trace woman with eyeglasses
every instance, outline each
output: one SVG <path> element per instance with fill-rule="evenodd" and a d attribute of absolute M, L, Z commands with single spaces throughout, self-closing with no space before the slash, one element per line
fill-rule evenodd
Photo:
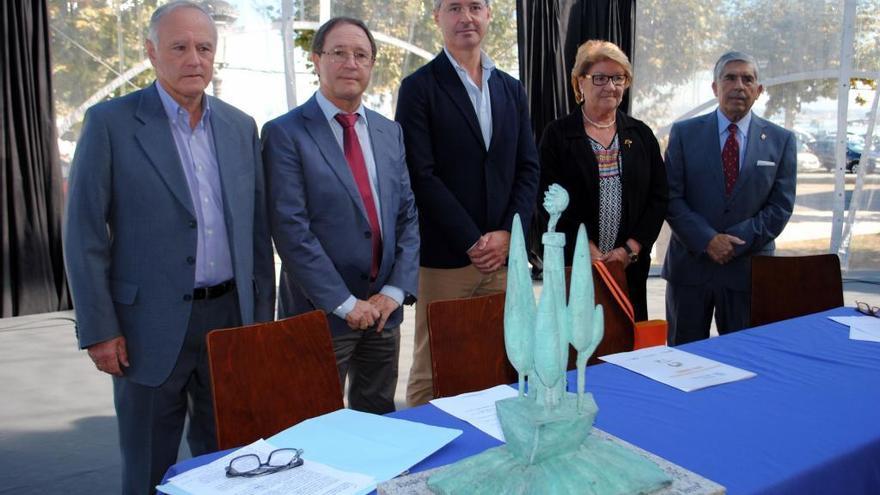
<path fill-rule="evenodd" d="M 650 263 L 650 251 L 658 235 L 665 216 L 668 192 L 665 170 L 658 143 L 652 131 L 644 123 L 621 112 L 618 107 L 632 80 L 632 67 L 627 57 L 615 44 L 606 41 L 590 40 L 579 47 L 571 77 L 575 97 L 580 106 L 570 114 L 549 124 L 545 130 L 540 145 L 541 169 L 541 192 L 555 182 L 569 191 L 570 205 L 559 220 L 557 231 L 566 233 L 565 259 L 571 265 L 578 225 L 585 224 L 590 242 L 590 252 L 593 259 L 620 262 L 625 268 L 629 293 L 637 321 L 647 319 L 646 284 Z"/>

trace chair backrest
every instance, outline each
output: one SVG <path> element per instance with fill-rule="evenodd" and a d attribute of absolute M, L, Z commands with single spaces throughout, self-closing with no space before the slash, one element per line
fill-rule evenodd
<path fill-rule="evenodd" d="M 265 438 L 306 419 L 330 412 L 344 407 L 339 379 L 326 315 L 320 311 L 314 311 L 283 320 L 208 332 L 207 345 L 211 375 L 218 448 L 225 449 L 249 444 L 260 438 Z"/>
<path fill-rule="evenodd" d="M 757 326 L 841 306 L 843 305 L 843 291 L 839 257 L 835 254 L 824 254 L 807 256 L 753 256 L 751 263 L 751 297 L 750 326 Z"/>
<path fill-rule="evenodd" d="M 507 359 L 503 331 L 505 293 L 462 299 L 435 301 L 428 305 L 428 318 L 429 341 L 432 359 L 434 397 L 446 397 L 517 381 L 517 373 Z"/>

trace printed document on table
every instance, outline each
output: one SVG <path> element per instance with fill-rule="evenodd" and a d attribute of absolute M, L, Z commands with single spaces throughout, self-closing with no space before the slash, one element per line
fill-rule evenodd
<path fill-rule="evenodd" d="M 755 373 L 735 367 L 670 347 L 651 347 L 633 351 L 603 356 L 599 359 L 622 367 L 652 379 L 683 391 L 688 392 L 720 384 L 743 380 L 756 376 Z"/>
<path fill-rule="evenodd" d="M 264 440 L 259 440 L 251 444 L 210 463 L 177 475 L 158 488 L 169 495 L 211 495 L 215 494 L 230 495 L 255 495 L 272 493 L 290 495 L 356 495 L 369 492 L 376 485 L 375 479 L 363 474 L 346 472 L 309 460 L 303 455 L 304 462 L 302 466 L 257 477 L 227 477 L 225 470 L 231 459 L 244 454 L 256 454 L 264 463 L 268 458 L 269 454 L 277 448 Z"/>
<path fill-rule="evenodd" d="M 430 400 L 431 404 L 449 414 L 465 421 L 501 441 L 505 440 L 496 412 L 495 403 L 499 400 L 518 396 L 518 391 L 507 385 L 500 385 L 481 391 L 467 393 L 452 397 Z"/>
<path fill-rule="evenodd" d="M 850 327 L 849 339 L 853 340 L 859 340 L 876 342 L 880 342 L 880 318 L 869 316 L 830 316 L 829 319 Z"/>

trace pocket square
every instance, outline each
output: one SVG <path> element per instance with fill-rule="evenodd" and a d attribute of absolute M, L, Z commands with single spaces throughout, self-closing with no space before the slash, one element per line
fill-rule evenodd
<path fill-rule="evenodd" d="M 765 166 L 771 167 L 776 165 L 773 161 L 758 160 L 756 164 L 756 166 L 760 167 Z"/>

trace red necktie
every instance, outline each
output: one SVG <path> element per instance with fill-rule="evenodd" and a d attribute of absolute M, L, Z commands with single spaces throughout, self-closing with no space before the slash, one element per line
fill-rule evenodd
<path fill-rule="evenodd" d="M 364 157 L 355 128 L 355 124 L 358 118 L 358 114 L 348 114 L 338 113 L 334 118 L 343 127 L 343 142 L 344 154 L 357 186 L 370 224 L 372 247 L 372 261 L 370 271 L 370 279 L 376 279 L 381 259 L 381 235 L 380 226 Z"/>
<path fill-rule="evenodd" d="M 736 138 L 738 127 L 732 122 L 728 127 L 728 136 L 722 150 L 722 160 L 725 183 L 725 193 L 730 196 L 738 177 L 739 171 L 739 144 Z"/>

